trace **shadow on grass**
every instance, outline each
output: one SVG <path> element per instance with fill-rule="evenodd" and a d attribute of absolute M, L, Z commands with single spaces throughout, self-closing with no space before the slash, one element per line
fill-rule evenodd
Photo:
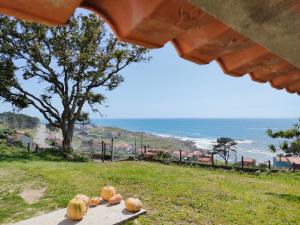
<path fill-rule="evenodd" d="M 300 203 L 300 196 L 296 195 L 288 194 L 280 194 L 271 192 L 267 192 L 266 194 L 272 196 L 282 199 L 293 202 Z"/>

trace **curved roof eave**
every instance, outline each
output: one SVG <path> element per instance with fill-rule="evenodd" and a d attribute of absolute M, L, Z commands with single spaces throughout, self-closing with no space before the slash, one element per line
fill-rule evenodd
<path fill-rule="evenodd" d="M 187 0 L 81 0 L 33 0 L 29 1 L 23 0 L 2 0 L 0 3 L 0 12 L 6 14 L 29 20 L 36 22 L 58 25 L 65 24 L 77 7 L 83 7 L 93 11 L 106 20 L 116 35 L 120 40 L 140 45 L 149 48 L 158 48 L 163 46 L 168 42 L 172 43 L 181 57 L 199 64 L 206 64 L 216 60 L 226 74 L 239 77 L 249 74 L 252 80 L 263 83 L 268 82 L 273 87 L 277 89 L 286 89 L 288 92 L 300 94 L 300 70 L 285 59 L 272 52 L 262 45 L 247 37 L 228 26 L 224 22 L 209 14 L 197 5 Z M 196 2 L 201 0 L 192 0 Z"/>

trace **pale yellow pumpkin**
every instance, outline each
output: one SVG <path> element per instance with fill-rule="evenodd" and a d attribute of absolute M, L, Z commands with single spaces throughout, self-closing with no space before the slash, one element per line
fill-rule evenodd
<path fill-rule="evenodd" d="M 81 194 L 79 194 L 74 197 L 74 198 L 83 200 L 86 206 L 86 208 L 87 210 L 90 204 L 90 198 L 88 196 Z"/>
<path fill-rule="evenodd" d="M 102 191 L 101 192 L 101 197 L 106 201 L 107 201 L 116 194 L 116 191 L 114 187 L 112 186 L 106 185 L 108 186 L 103 187 Z"/>
<path fill-rule="evenodd" d="M 73 220 L 78 220 L 82 219 L 86 212 L 87 211 L 85 202 L 82 199 L 78 198 L 74 198 L 68 203 L 67 212 L 67 218 Z"/>
<path fill-rule="evenodd" d="M 138 199 L 132 198 L 128 198 L 125 203 L 125 204 L 127 211 L 132 212 L 137 212 L 141 210 L 142 206 L 142 204 L 140 200 Z"/>
<path fill-rule="evenodd" d="M 100 197 L 95 197 L 91 198 L 90 202 L 90 206 L 95 206 L 99 205 L 102 200 Z"/>
<path fill-rule="evenodd" d="M 119 194 L 115 194 L 115 195 L 111 197 L 108 201 L 109 205 L 119 204 L 121 202 L 122 198 L 123 197 Z"/>

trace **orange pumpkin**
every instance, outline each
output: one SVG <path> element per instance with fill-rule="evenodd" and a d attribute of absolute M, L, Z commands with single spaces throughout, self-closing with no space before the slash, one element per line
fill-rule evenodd
<path fill-rule="evenodd" d="M 82 219 L 86 212 L 87 211 L 85 202 L 81 199 L 79 198 L 75 198 L 71 200 L 70 201 L 67 208 L 67 218 L 68 218 L 72 220 L 78 220 Z"/>
<path fill-rule="evenodd" d="M 90 202 L 90 198 L 88 196 L 81 194 L 76 195 L 74 198 L 77 199 L 79 199 L 83 200 L 86 206 L 86 209 L 88 209 Z"/>
<path fill-rule="evenodd" d="M 126 209 L 130 212 L 137 212 L 141 210 L 142 206 L 142 204 L 140 200 L 138 199 L 132 198 L 128 198 L 125 203 Z"/>
<path fill-rule="evenodd" d="M 106 201 L 107 201 L 116 194 L 116 191 L 114 187 L 112 186 L 106 185 L 108 186 L 103 187 L 102 191 L 101 192 L 101 197 Z"/>
<path fill-rule="evenodd" d="M 108 201 L 109 205 L 119 204 L 121 202 L 122 198 L 123 197 L 119 194 L 115 194 L 115 195 L 111 197 Z"/>
<path fill-rule="evenodd" d="M 99 205 L 102 200 L 100 197 L 95 197 L 91 198 L 90 202 L 90 206 L 95 206 Z"/>

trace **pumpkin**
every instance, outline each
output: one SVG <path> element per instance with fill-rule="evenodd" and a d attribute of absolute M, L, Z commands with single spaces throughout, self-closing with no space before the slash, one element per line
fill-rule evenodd
<path fill-rule="evenodd" d="M 115 194 L 115 195 L 111 197 L 108 201 L 109 205 L 119 204 L 121 202 L 122 198 L 123 197 L 119 194 Z"/>
<path fill-rule="evenodd" d="M 141 210 L 142 206 L 142 204 L 140 200 L 138 199 L 132 198 L 128 198 L 125 203 L 125 204 L 127 211 L 132 212 L 137 212 Z"/>
<path fill-rule="evenodd" d="M 107 201 L 116 194 L 116 191 L 114 187 L 112 186 L 106 185 L 108 186 L 103 187 L 102 191 L 101 192 L 101 197 L 106 201 Z"/>
<path fill-rule="evenodd" d="M 91 198 L 90 202 L 90 206 L 94 206 L 99 205 L 102 200 L 102 199 L 98 197 L 94 197 L 92 198 Z"/>
<path fill-rule="evenodd" d="M 86 208 L 87 210 L 90 204 L 90 198 L 88 196 L 81 194 L 76 195 L 74 198 L 77 199 L 79 199 L 83 200 L 86 206 Z"/>
<path fill-rule="evenodd" d="M 87 211 L 85 202 L 82 199 L 78 198 L 74 198 L 68 203 L 67 212 L 67 218 L 73 220 L 78 220 L 82 219 L 86 212 Z"/>

